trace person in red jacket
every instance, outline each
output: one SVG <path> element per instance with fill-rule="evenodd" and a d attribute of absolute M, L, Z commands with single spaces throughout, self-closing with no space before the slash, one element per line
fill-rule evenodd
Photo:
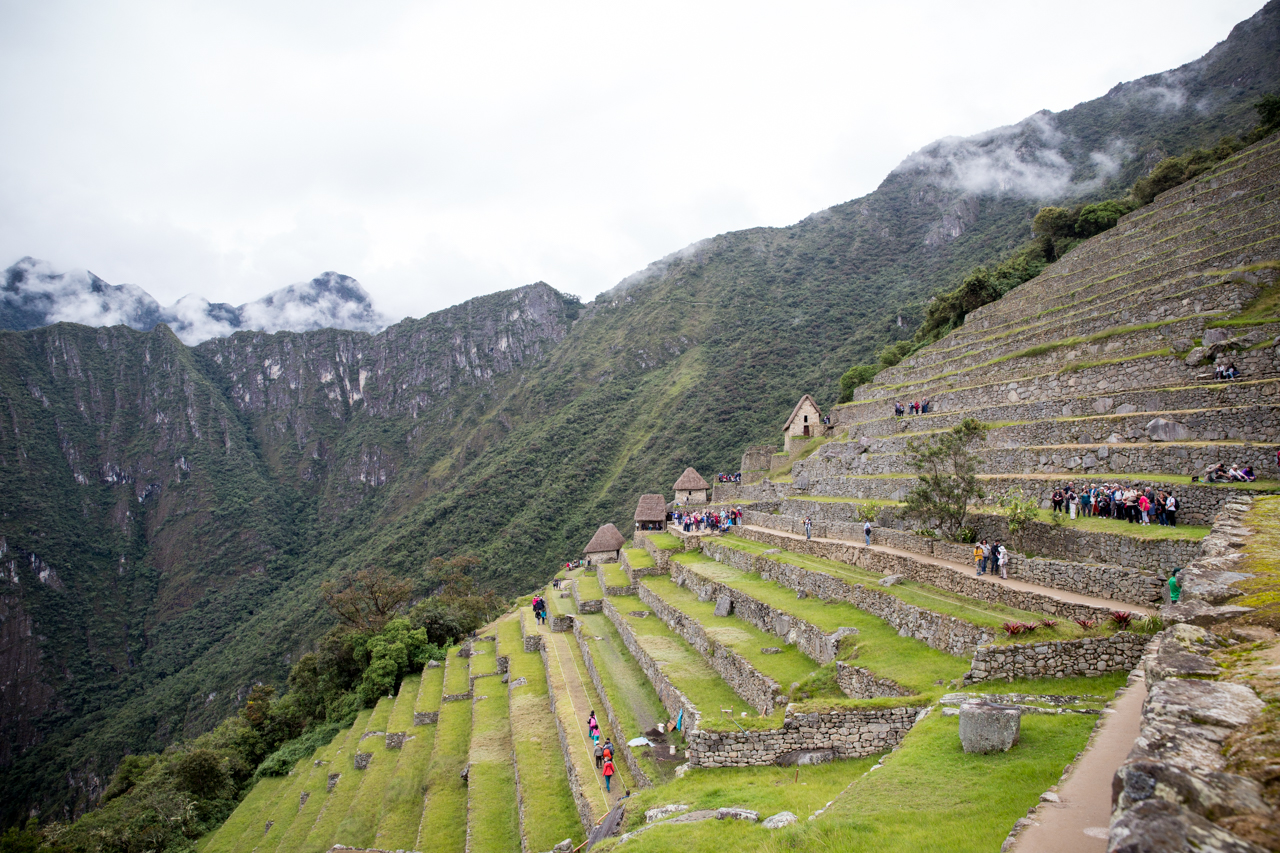
<path fill-rule="evenodd" d="M 610 785 L 612 776 L 615 772 L 615 768 L 612 759 L 606 759 L 604 763 L 602 772 L 604 776 L 606 787 L 606 792 L 610 792 Z"/>

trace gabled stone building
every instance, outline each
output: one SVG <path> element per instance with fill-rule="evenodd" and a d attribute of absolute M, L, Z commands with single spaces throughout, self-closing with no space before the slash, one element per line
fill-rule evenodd
<path fill-rule="evenodd" d="M 694 468 L 688 466 L 674 485 L 676 505 L 699 504 L 704 504 L 708 502 L 708 492 L 710 485 Z"/>
<path fill-rule="evenodd" d="M 826 429 L 822 421 L 822 414 L 815 400 L 806 393 L 797 404 L 784 426 L 785 452 L 794 452 L 804 446 L 811 438 L 826 434 Z"/>
<path fill-rule="evenodd" d="M 600 527 L 584 549 L 585 555 L 592 565 L 599 565 L 605 563 L 614 563 L 620 561 L 620 551 L 625 543 L 625 539 L 612 523 L 606 523 Z"/>

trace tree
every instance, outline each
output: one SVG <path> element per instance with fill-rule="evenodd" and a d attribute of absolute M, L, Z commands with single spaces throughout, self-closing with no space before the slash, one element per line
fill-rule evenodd
<path fill-rule="evenodd" d="M 988 426 L 975 419 L 967 417 L 963 422 L 930 438 L 909 440 L 906 447 L 907 457 L 920 482 L 907 494 L 906 502 L 908 515 L 927 522 L 937 519 L 945 536 L 953 540 L 964 525 L 970 502 L 986 496 L 976 475 L 981 460 L 969 450 L 972 444 L 985 438 Z"/>
<path fill-rule="evenodd" d="M 413 583 L 406 579 L 397 578 L 381 567 L 361 569 L 354 576 L 344 575 L 337 581 L 328 581 L 322 584 L 322 596 L 327 606 L 344 624 L 359 631 L 379 631 L 413 595 Z"/>
<path fill-rule="evenodd" d="M 1073 237 L 1078 212 L 1059 207 L 1049 206 L 1041 209 L 1033 220 L 1032 231 L 1037 236 L 1045 236 L 1057 239 Z"/>
<path fill-rule="evenodd" d="M 1267 94 L 1259 101 L 1255 103 L 1255 109 L 1259 116 L 1259 124 L 1257 131 L 1259 138 L 1280 126 L 1280 95 L 1274 94 Z"/>

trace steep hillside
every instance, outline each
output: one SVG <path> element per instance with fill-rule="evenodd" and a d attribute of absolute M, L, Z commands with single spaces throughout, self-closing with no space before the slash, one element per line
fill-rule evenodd
<path fill-rule="evenodd" d="M 920 304 L 975 263 L 989 260 L 1025 239 L 1030 216 L 1042 203 L 1107 194 L 1168 151 L 1249 127 L 1256 97 L 1277 88 L 1279 2 L 1272 2 L 1205 58 L 1180 70 L 1118 87 L 1102 99 L 969 140 L 944 140 L 911 157 L 872 194 L 818 213 L 789 228 L 763 228 L 717 236 L 654 265 L 583 308 L 543 284 L 489 296 L 381 332 L 240 333 L 187 349 L 164 326 L 147 333 L 63 325 L 0 335 L 0 526 L 7 577 L 0 668 L 15 686 L 0 697 L 7 745 L 0 795 L 9 822 L 34 802 L 55 816 L 92 804 L 119 757 L 204 728 L 231 711 L 254 681 L 281 682 L 290 663 L 325 626 L 315 604 L 318 585 L 333 573 L 377 563 L 430 584 L 425 568 L 431 557 L 473 552 L 485 558 L 478 579 L 505 592 L 525 592 L 546 580 L 547 567 L 576 552 L 602 520 L 627 527 L 637 494 L 666 490 L 684 467 L 732 471 L 744 444 L 772 438 L 800 389 L 832 389 L 839 374 L 896 334 L 909 335 Z"/>

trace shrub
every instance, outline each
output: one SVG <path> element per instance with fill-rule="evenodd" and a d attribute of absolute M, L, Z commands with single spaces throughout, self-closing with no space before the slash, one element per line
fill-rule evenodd
<path fill-rule="evenodd" d="M 1050 629 L 1054 628 L 1058 624 L 1057 620 L 1047 619 L 1039 621 L 1039 627 Z"/>
<path fill-rule="evenodd" d="M 1095 618 L 1082 618 L 1078 617 L 1072 620 L 1083 629 L 1088 630 L 1095 628 L 1098 624 L 1098 620 Z"/>
<path fill-rule="evenodd" d="M 987 426 L 974 418 L 966 418 L 963 422 L 928 439 L 910 439 L 905 447 L 908 464 L 917 473 L 918 483 L 906 496 L 906 513 L 921 520 L 938 519 L 943 534 L 953 540 L 964 526 L 970 503 L 986 496 L 976 473 L 981 459 L 970 450 L 971 445 L 986 438 Z"/>
<path fill-rule="evenodd" d="M 843 403 L 852 401 L 854 390 L 859 386 L 870 383 L 881 368 L 877 365 L 854 365 L 840 378 L 838 403 Z"/>
<path fill-rule="evenodd" d="M 1113 611 L 1110 615 L 1110 620 L 1115 626 L 1121 630 L 1128 630 L 1135 618 L 1135 614 L 1125 611 Z"/>
<path fill-rule="evenodd" d="M 1012 533 L 1017 533 L 1038 517 L 1039 502 L 1016 494 L 1011 494 L 1001 497 L 999 504 L 1006 512 L 1008 530 Z"/>

